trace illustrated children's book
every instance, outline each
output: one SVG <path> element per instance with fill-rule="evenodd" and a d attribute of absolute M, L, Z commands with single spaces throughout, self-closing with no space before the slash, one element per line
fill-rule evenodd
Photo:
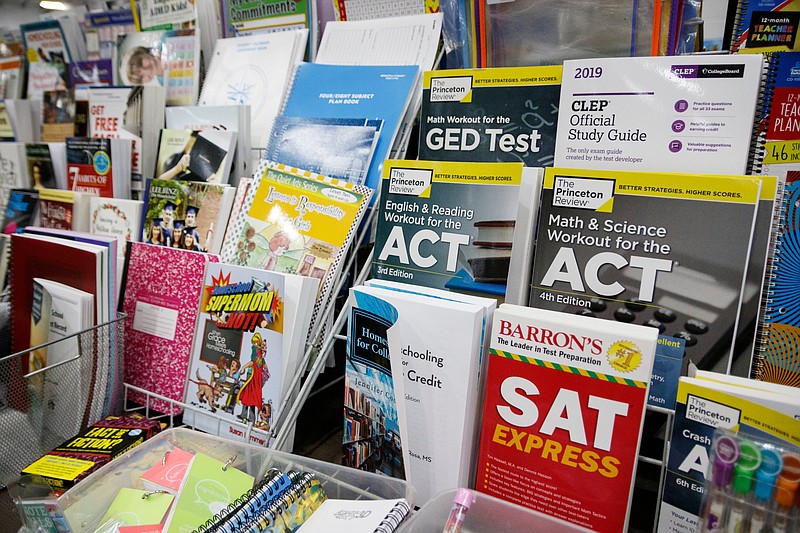
<path fill-rule="evenodd" d="M 655 57 L 616 57 L 564 61 L 563 76 L 556 139 L 555 166 L 582 168 L 735 174 L 745 173 L 763 70 L 761 55 L 684 55 Z"/>
<path fill-rule="evenodd" d="M 186 385 L 186 403 L 193 406 L 193 410 L 184 414 L 184 422 L 203 431 L 243 438 L 245 424 L 252 424 L 255 431 L 250 440 L 266 446 L 270 441 L 269 432 L 278 417 L 282 399 L 281 395 L 284 363 L 289 345 L 289 333 L 292 327 L 287 321 L 286 292 L 283 274 L 263 270 L 220 263 L 209 266 L 206 272 L 199 307 L 199 315 L 192 352 L 192 358 Z M 240 422 L 236 426 L 229 422 Z"/>
<path fill-rule="evenodd" d="M 693 174 L 612 171 L 548 168 L 545 173 L 539 216 L 539 224 L 529 302 L 532 307 L 591 315 L 621 322 L 645 323 L 661 330 L 663 334 L 684 338 L 686 355 L 701 367 L 729 358 L 738 324 L 755 214 L 760 192 L 760 180 L 754 177 Z M 719 239 L 719 228 L 725 228 L 726 239 Z"/>
<path fill-rule="evenodd" d="M 424 76 L 420 123 L 419 159 L 457 161 L 515 162 L 522 161 L 526 166 L 541 167 L 553 165 L 558 117 L 562 66 L 539 66 L 483 69 L 465 69 L 426 71 Z"/>
<path fill-rule="evenodd" d="M 381 183 L 379 212 L 372 269 L 372 277 L 458 291 L 476 292 L 497 297 L 504 297 L 508 280 L 523 165 L 519 162 L 495 163 L 432 161 L 387 160 L 384 164 Z"/>
<path fill-rule="evenodd" d="M 28 66 L 28 81 L 26 94 L 29 99 L 41 99 L 43 91 L 54 90 L 63 90 L 67 88 L 69 63 L 80 58 L 71 55 L 61 23 L 57 20 L 45 21 L 23 24 L 20 28 L 25 46 L 25 54 Z"/>
<path fill-rule="evenodd" d="M 594 318 L 504 304 L 495 312 L 491 337 L 476 483 L 478 491 L 554 516 L 579 526 L 606 533 L 627 531 L 645 407 L 658 335 L 657 329 L 634 324 L 612 323 Z"/>
<path fill-rule="evenodd" d="M 353 239 L 373 191 L 366 187 L 268 162 L 263 160 L 258 169 L 239 218 L 235 222 L 231 240 L 223 244 L 223 261 L 233 264 L 313 277 L 320 280 L 319 292 L 311 320 L 312 331 L 338 277 L 344 255 Z"/>

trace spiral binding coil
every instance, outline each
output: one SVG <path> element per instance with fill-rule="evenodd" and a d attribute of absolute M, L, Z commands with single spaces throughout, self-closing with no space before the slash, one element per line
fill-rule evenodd
<path fill-rule="evenodd" d="M 300 497 L 311 485 L 315 481 L 315 477 L 313 473 L 305 472 L 295 476 L 292 484 L 289 489 L 263 509 L 253 518 L 245 524 L 242 529 L 238 529 L 239 532 L 265 531 L 274 526 L 279 517 L 290 507 L 292 503 Z"/>
<path fill-rule="evenodd" d="M 389 533 L 394 532 L 399 525 L 410 512 L 411 508 L 407 501 L 403 500 L 399 500 L 391 510 L 376 528 L 374 533 Z"/>
<path fill-rule="evenodd" d="M 767 154 L 766 145 L 766 137 L 769 125 L 769 119 L 771 115 L 775 87 L 780 59 L 780 53 L 773 53 L 767 58 L 761 75 L 760 94 L 757 102 L 750 146 L 748 153 L 747 166 L 750 174 L 762 174 L 764 158 Z"/>
<path fill-rule="evenodd" d="M 773 319 L 774 307 L 773 289 L 779 276 L 780 264 L 780 257 L 782 241 L 778 236 L 785 226 L 786 216 L 786 202 L 783 182 L 779 181 L 775 196 L 776 208 L 773 214 L 773 224 L 768 247 L 769 252 L 766 261 L 765 275 L 762 287 L 759 311 L 759 318 L 756 325 L 755 336 L 755 344 L 751 364 L 750 375 L 751 379 L 761 379 L 764 372 L 765 351 L 769 342 L 771 323 Z"/>
<path fill-rule="evenodd" d="M 252 516 L 249 505 L 251 502 L 262 503 L 255 511 L 259 510 L 265 504 L 291 485 L 291 478 L 277 469 L 269 469 L 263 479 L 252 488 L 196 529 L 194 533 L 204 533 L 237 531 L 231 528 L 237 526 L 239 512 L 242 511 L 248 514 L 248 521 Z"/>
<path fill-rule="evenodd" d="M 730 46 L 731 53 L 736 53 L 741 46 L 745 31 L 748 29 L 748 21 L 746 18 L 748 12 L 749 0 L 740 0 L 736 10 L 732 32 Z"/>

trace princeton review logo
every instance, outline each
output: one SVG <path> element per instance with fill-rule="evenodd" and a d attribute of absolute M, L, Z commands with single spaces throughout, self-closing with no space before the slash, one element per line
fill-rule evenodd
<path fill-rule="evenodd" d="M 433 171 L 429 169 L 391 168 L 389 176 L 389 193 L 425 198 L 429 198 Z"/>
<path fill-rule="evenodd" d="M 455 102 L 470 103 L 472 94 L 472 76 L 464 76 L 462 77 L 451 77 L 431 78 L 430 87 L 430 95 L 429 97 L 431 102 Z"/>
<path fill-rule="evenodd" d="M 612 212 L 613 204 L 615 179 L 587 178 L 555 175 L 554 179 L 552 205 L 556 207 L 565 207 L 602 212 Z"/>

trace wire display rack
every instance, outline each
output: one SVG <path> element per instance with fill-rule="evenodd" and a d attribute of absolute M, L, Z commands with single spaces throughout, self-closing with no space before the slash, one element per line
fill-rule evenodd
<path fill-rule="evenodd" d="M 19 476 L 21 470 L 89 425 L 109 415 L 122 412 L 122 353 L 124 346 L 124 314 L 118 314 L 113 320 L 65 337 L 60 340 L 40 345 L 24 351 L 0 357 L 0 427 L 3 437 L 0 441 L 0 482 L 6 485 Z M 29 361 L 33 352 L 47 349 L 58 343 L 71 346 L 70 353 L 75 352 L 60 362 L 30 372 Z"/>

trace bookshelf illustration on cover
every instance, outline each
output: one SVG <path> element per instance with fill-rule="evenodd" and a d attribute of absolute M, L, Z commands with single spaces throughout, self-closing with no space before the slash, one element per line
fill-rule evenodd
<path fill-rule="evenodd" d="M 396 478 L 405 479 L 405 470 L 401 448 L 400 431 L 395 390 L 389 358 L 387 331 L 396 320 L 396 311 L 373 298 L 354 289 L 351 296 L 355 301 L 349 317 L 348 354 L 345 369 L 345 382 L 343 452 L 342 465 L 382 473 Z"/>

